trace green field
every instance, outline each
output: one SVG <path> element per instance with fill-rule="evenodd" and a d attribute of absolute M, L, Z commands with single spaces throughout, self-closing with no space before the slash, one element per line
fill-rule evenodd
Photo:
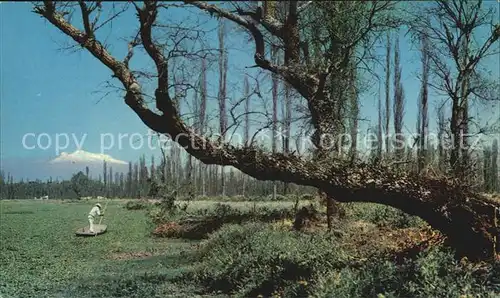
<path fill-rule="evenodd" d="M 158 225 L 153 224 L 154 212 L 160 208 L 147 203 L 142 210 L 128 210 L 126 200 L 110 200 L 102 223 L 108 225 L 107 233 L 94 237 L 75 237 L 75 231 L 87 225 L 87 215 L 94 201 L 43 201 L 26 200 L 22 201 L 0 201 L 1 236 L 0 265 L 0 298 L 13 297 L 181 297 L 205 296 L 270 297 L 409 297 L 497 297 L 500 292 L 500 263 L 477 264 L 455 260 L 452 252 L 438 243 L 419 248 L 432 235 L 422 222 L 391 209 L 371 204 L 347 205 L 346 219 L 336 222 L 336 232 L 325 233 L 321 220 L 301 233 L 291 229 L 292 219 L 279 217 L 286 213 L 274 211 L 293 207 L 293 202 L 225 202 L 223 206 L 214 201 L 175 202 L 181 207 Z M 203 241 L 190 241 L 185 239 L 206 239 L 187 237 L 183 240 L 152 237 L 152 231 L 161 226 L 174 227 L 173 222 L 184 230 L 197 235 L 201 227 L 208 239 Z M 396 258 L 408 251 L 406 260 Z M 187 221 L 181 226 L 183 219 L 196 219 L 200 221 Z"/>
<path fill-rule="evenodd" d="M 108 230 L 105 234 L 95 237 L 75 237 L 74 230 L 87 225 L 87 214 L 92 206 L 91 202 L 74 203 L 27 201 L 1 201 L 1 224 L 0 235 L 2 242 L 0 258 L 0 297 L 109 297 L 113 296 L 132 297 L 153 297 L 171 295 L 183 297 L 192 292 L 192 289 L 180 287 L 170 282 L 186 268 L 187 264 L 183 264 L 181 254 L 185 253 L 193 243 L 177 240 L 156 239 L 150 236 L 152 226 L 144 212 L 138 211 L 134 212 L 123 209 L 123 202 L 112 202 L 108 205 L 103 223 L 108 225 Z"/>

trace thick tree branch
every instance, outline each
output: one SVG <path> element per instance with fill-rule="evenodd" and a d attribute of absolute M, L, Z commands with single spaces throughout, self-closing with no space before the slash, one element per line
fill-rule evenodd
<path fill-rule="evenodd" d="M 297 69 L 296 67 L 280 66 L 272 63 L 265 58 L 265 44 L 262 32 L 258 29 L 254 23 L 238 15 L 234 14 L 215 5 L 209 4 L 205 2 L 197 1 L 183 1 L 211 14 L 215 14 L 220 17 L 222 17 L 234 22 L 248 31 L 253 36 L 255 44 L 255 52 L 254 59 L 256 64 L 261 68 L 272 72 L 282 77 L 289 83 L 306 99 L 313 97 L 316 91 L 318 83 L 318 79 L 315 73 L 313 74 L 308 73 L 301 69 Z"/>
<path fill-rule="evenodd" d="M 142 9 L 136 6 L 136 9 L 140 24 L 140 34 L 142 43 L 146 51 L 156 65 L 158 76 L 158 86 L 155 93 L 156 101 L 156 106 L 163 114 L 167 113 L 171 113 L 177 116 L 177 112 L 173 109 L 173 105 L 171 103 L 171 99 L 168 92 L 168 80 L 169 76 L 168 69 L 168 62 L 161 51 L 154 43 L 152 39 L 152 27 L 156 20 L 158 12 L 157 2 L 145 1 Z"/>
<path fill-rule="evenodd" d="M 283 41 L 285 46 L 284 57 L 284 61 L 286 66 L 295 65 L 299 63 L 300 55 L 300 39 L 298 23 L 298 13 L 297 9 L 298 5 L 298 1 L 288 1 L 288 12 L 286 20 L 283 29 Z"/>
<path fill-rule="evenodd" d="M 241 16 L 249 16 L 256 22 L 260 24 L 269 32 L 276 37 L 283 38 L 283 24 L 276 19 L 272 16 L 267 14 L 261 15 L 263 14 L 258 12 L 261 10 L 253 11 L 245 11 L 239 8 L 235 11 Z"/>

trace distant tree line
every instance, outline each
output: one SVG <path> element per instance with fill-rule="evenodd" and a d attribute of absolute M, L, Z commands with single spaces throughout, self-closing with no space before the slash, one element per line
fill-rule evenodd
<path fill-rule="evenodd" d="M 165 156 L 160 163 L 156 164 L 153 155 L 148 166 L 145 155 L 141 156 L 137 162 L 129 162 L 129 172 L 114 172 L 112 167 L 103 161 L 103 173 L 95 177 L 90 176 L 88 167 L 74 174 L 70 180 L 54 180 L 50 178 L 44 181 L 38 179 L 33 181 L 22 179 L 18 182 L 14 182 L 14 177 L 9 173 L 0 172 L 0 198 L 5 199 L 30 199 L 37 198 L 47 195 L 52 199 L 69 199 L 99 196 L 125 198 L 160 197 L 168 193 L 176 192 L 178 196 L 246 196 L 250 197 L 261 196 L 275 196 L 275 188 L 278 195 L 312 193 L 314 189 L 302 186 L 281 184 L 278 188 L 275 182 L 261 181 L 252 178 L 233 168 L 227 169 L 224 178 L 213 165 L 208 166 L 188 160 L 183 162 L 182 155 L 178 150 L 172 149 L 169 156 Z M 477 170 L 471 174 L 484 192 L 500 192 L 500 184 L 498 164 L 499 150 L 498 141 L 494 140 L 490 146 L 485 146 L 482 153 L 476 153 L 472 162 Z M 436 170 L 443 166 L 445 162 L 438 146 L 430 147 L 425 154 L 425 165 L 436 165 Z M 406 153 L 408 160 L 422 161 L 418 151 L 407 148 Z M 400 165 L 401 170 L 415 170 L 422 165 L 416 162 Z M 223 185 L 222 179 L 227 179 Z M 377 154 L 375 149 L 373 157 Z"/>
<path fill-rule="evenodd" d="M 129 198 L 142 198 L 146 197 L 157 198 L 169 193 L 175 193 L 179 196 L 222 196 L 224 191 L 226 196 L 244 195 L 249 196 L 267 196 L 273 194 L 273 183 L 254 179 L 234 169 L 227 169 L 223 178 L 213 166 L 204 166 L 191 161 L 183 162 L 177 150 L 172 150 L 173 156 L 165 156 L 159 164 L 155 163 L 154 155 L 147 166 L 145 155 L 141 156 L 137 162 L 129 162 L 128 172 L 114 172 L 112 167 L 107 162 L 103 161 L 103 172 L 96 177 L 91 176 L 88 167 L 76 173 L 68 180 L 62 180 L 49 178 L 45 182 L 39 179 L 32 181 L 22 179 L 14 183 L 14 177 L 9 173 L 0 172 L 0 198 L 5 199 L 31 199 L 48 195 L 50 199 L 70 199 L 101 196 L 106 197 Z M 295 185 L 290 187 L 297 194 L 310 193 L 313 189 Z M 278 188 L 278 194 L 284 193 L 286 186 Z M 221 179 L 226 179 L 225 189 L 222 186 Z M 191 175 L 193 171 L 201 175 Z"/>

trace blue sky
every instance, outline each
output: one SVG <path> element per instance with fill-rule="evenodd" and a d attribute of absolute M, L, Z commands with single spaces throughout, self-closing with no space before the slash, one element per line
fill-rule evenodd
<path fill-rule="evenodd" d="M 73 45 L 72 41 L 43 19 L 31 11 L 31 3 L 7 3 L 3 2 L 0 6 L 0 19 L 1 99 L 0 103 L 1 147 L 2 159 L 38 159 L 47 160 L 54 157 L 56 152 L 53 146 L 47 150 L 27 150 L 23 148 L 22 139 L 26 133 L 48 133 L 54 142 L 56 133 L 74 134 L 78 140 L 87 134 L 82 150 L 99 153 L 101 145 L 100 133 L 110 133 L 117 137 L 119 133 L 147 133 L 147 129 L 137 116 L 125 105 L 119 91 L 102 99 L 105 81 L 112 79 L 110 71 L 92 56 L 83 50 L 73 52 L 61 50 L 62 46 Z M 406 97 L 405 127 L 413 131 L 416 115 L 416 100 L 419 92 L 420 84 L 415 75 L 420 72 L 420 62 L 418 50 L 413 48 L 406 37 L 400 31 L 400 45 L 403 67 L 403 81 Z M 229 84 L 236 84 L 242 81 L 244 67 L 253 65 L 252 56 L 253 46 L 238 34 L 230 34 L 229 73 Z M 100 33 L 99 37 L 111 45 L 111 53 L 122 59 L 126 52 L 126 42 L 116 37 L 131 35 L 137 24 L 134 12 L 130 11 L 113 24 L 112 32 L 108 29 Z M 122 160 L 136 160 L 140 154 L 159 154 L 159 150 L 152 152 L 148 149 L 134 150 L 128 144 L 128 139 L 125 139 L 125 146 L 104 152 Z M 367 93 L 361 96 L 361 116 L 371 119 L 373 125 L 377 115 L 375 95 Z M 209 74 L 209 96 L 216 96 L 216 88 L 218 81 L 216 64 Z M 152 64 L 144 55 L 137 54 L 132 60 L 131 67 L 146 67 Z M 493 74 L 498 77 L 499 59 L 492 59 Z M 180 18 L 186 17 L 190 13 L 177 10 L 175 15 L 170 13 L 169 17 Z M 71 152 L 77 149 L 73 141 L 65 151 Z M 434 126 L 434 110 L 431 106 L 431 127 Z M 237 90 L 228 95 L 239 98 L 241 92 Z M 209 109 L 214 109 L 216 103 L 213 99 L 209 104 Z M 376 72 L 383 76 L 382 68 L 375 68 Z M 365 129 L 370 123 L 362 122 L 361 127 Z M 208 25 L 216 26 L 216 21 L 211 20 Z M 216 44 L 216 32 L 214 32 L 214 47 Z M 269 98 L 271 93 L 263 95 Z M 482 113 L 494 113 L 490 110 Z M 75 23 L 80 21 L 75 16 Z M 35 142 L 32 137 L 29 142 Z"/>
<path fill-rule="evenodd" d="M 111 72 L 91 55 L 82 50 L 75 52 L 61 50 L 61 47 L 74 44 L 70 40 L 42 18 L 31 12 L 31 5 L 27 3 L 2 3 L 0 7 L 1 21 L 2 97 L 1 105 L 2 151 L 2 158 L 52 158 L 55 153 L 54 148 L 29 150 L 23 149 L 22 138 L 27 133 L 48 133 L 54 142 L 57 133 L 74 134 L 79 141 L 87 133 L 83 149 L 87 151 L 100 152 L 101 133 L 109 133 L 117 137 L 121 133 L 126 134 L 141 133 L 146 136 L 147 129 L 135 114 L 125 105 L 119 91 L 101 99 L 107 89 L 103 88 L 105 82 L 111 79 Z M 138 24 L 131 10 L 113 25 L 113 33 L 126 35 L 133 31 Z M 127 145 L 121 151 L 116 148 L 106 153 L 123 160 L 135 160 L 142 152 L 150 154 L 149 149 L 139 150 L 132 149 Z M 126 52 L 126 42 L 111 38 L 107 35 L 109 31 L 101 33 L 111 45 L 111 53 L 122 59 Z M 131 62 L 131 67 L 150 65 L 150 61 L 140 54 L 136 54 Z M 237 61 L 249 61 L 250 56 L 235 51 L 231 58 Z M 31 135 L 26 141 L 31 147 L 35 140 Z M 71 142 L 67 151 L 74 151 L 77 147 Z M 209 81 L 209 88 L 217 86 L 218 81 Z M 128 139 L 123 139 L 124 143 L 128 145 Z"/>

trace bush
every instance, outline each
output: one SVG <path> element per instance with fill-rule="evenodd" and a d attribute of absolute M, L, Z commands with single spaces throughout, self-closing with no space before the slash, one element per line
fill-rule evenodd
<path fill-rule="evenodd" d="M 268 201 L 287 201 L 292 199 L 292 197 L 288 197 L 283 195 L 278 194 L 277 193 L 275 198 L 274 199 L 272 194 L 270 195 L 268 195 L 266 199 Z"/>
<path fill-rule="evenodd" d="M 417 227 L 421 226 L 425 222 L 418 217 L 409 215 L 395 208 L 388 206 L 378 204 L 366 203 L 349 203 L 344 205 L 348 215 L 348 216 L 355 220 L 362 220 L 371 222 L 380 227 L 402 228 Z"/>
<path fill-rule="evenodd" d="M 307 194 L 303 194 L 300 196 L 300 200 L 304 200 L 311 201 L 316 199 L 315 195 L 314 194 L 310 194 L 306 193 Z"/>
<path fill-rule="evenodd" d="M 192 274 L 183 277 L 201 282 L 209 292 L 215 292 L 242 297 L 250 297 L 278 295 L 282 297 L 461 297 L 492 297 L 500 290 L 499 275 L 492 266 L 485 271 L 489 274 L 479 275 L 473 265 L 467 265 L 457 262 L 453 257 L 453 252 L 440 247 L 436 247 L 423 251 L 414 259 L 408 259 L 399 264 L 390 258 L 380 256 L 366 259 L 354 259 L 349 251 L 344 251 L 338 238 L 333 239 L 318 235 L 308 235 L 276 229 L 268 225 L 251 223 L 243 225 L 226 225 L 201 244 L 195 259 L 199 262 Z"/>
<path fill-rule="evenodd" d="M 168 222 L 174 220 L 178 217 L 176 213 L 170 212 L 166 212 L 160 207 L 162 206 L 154 206 L 156 207 L 150 209 L 148 213 L 149 216 L 153 224 L 157 225 Z"/>
<path fill-rule="evenodd" d="M 260 207 L 253 209 L 242 210 L 238 208 L 235 208 L 228 204 L 218 203 L 212 209 L 198 209 L 193 212 L 184 214 L 176 213 L 166 213 L 158 209 L 151 210 L 149 214 L 155 224 L 160 226 L 166 223 L 176 222 L 181 228 L 179 233 L 153 233 L 157 236 L 162 237 L 179 237 L 189 239 L 202 239 L 220 228 L 225 224 L 229 223 L 234 224 L 242 224 L 246 222 L 253 221 L 267 222 L 286 219 L 294 219 L 294 211 L 286 209 L 277 209 L 265 207 Z"/>
<path fill-rule="evenodd" d="M 125 208 L 128 210 L 140 210 L 147 209 L 149 205 L 149 203 L 141 200 L 131 200 L 126 203 Z"/>
<path fill-rule="evenodd" d="M 268 296 L 279 293 L 283 297 L 303 297 L 309 295 L 311 286 L 322 275 L 335 268 L 342 268 L 347 262 L 348 256 L 331 241 L 321 236 L 310 236 L 273 229 L 267 225 L 251 223 L 244 225 L 226 225 L 214 234 L 205 242 L 201 246 L 198 256 L 200 264 L 193 276 L 211 291 L 218 291 L 228 294 L 234 294 L 238 296 L 255 297 L 259 295 Z"/>
<path fill-rule="evenodd" d="M 167 237 L 176 238 L 181 237 L 183 233 L 183 229 L 178 223 L 174 222 L 168 222 L 170 223 L 166 223 L 158 225 L 153 232 L 153 235 L 159 237 Z"/>
<path fill-rule="evenodd" d="M 494 293 L 500 289 L 494 286 L 483 277 L 479 278 L 474 276 L 474 270 L 467 266 L 462 265 L 455 260 L 452 251 L 439 247 L 434 247 L 420 253 L 415 260 L 410 259 L 399 265 L 389 260 L 370 259 L 359 268 L 351 267 L 344 268 L 339 272 L 333 272 L 318 283 L 316 294 L 320 296 L 337 297 L 470 297 L 494 297 Z M 489 289 L 482 284 L 490 284 Z M 492 267 L 489 272 L 494 272 Z"/>
<path fill-rule="evenodd" d="M 246 201 L 249 199 L 246 196 L 242 195 L 236 195 L 231 197 L 231 201 Z"/>

